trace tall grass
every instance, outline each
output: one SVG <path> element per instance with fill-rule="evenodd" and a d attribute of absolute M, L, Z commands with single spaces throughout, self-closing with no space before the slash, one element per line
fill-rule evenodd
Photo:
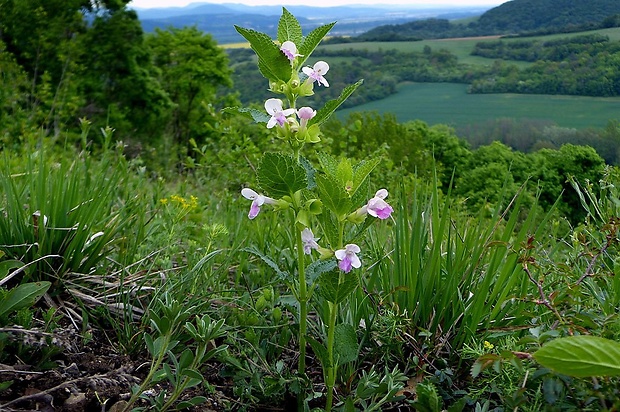
<path fill-rule="evenodd" d="M 78 318 L 79 306 L 104 306 L 113 311 L 122 312 L 126 309 L 118 302 L 119 296 L 126 292 L 123 284 L 137 281 L 125 278 L 126 268 L 120 269 L 133 257 L 141 237 L 144 222 L 143 209 L 138 204 L 137 196 L 127 192 L 128 172 L 121 153 L 105 149 L 97 160 L 88 152 L 72 152 L 73 157 L 65 156 L 50 157 L 46 148 L 42 147 L 36 151 L 16 158 L 5 153 L 0 165 L 0 212 L 4 215 L 0 222 L 0 251 L 4 257 L 24 266 L 24 270 L 14 272 L 0 280 L 0 285 L 12 285 L 32 281 L 51 281 L 50 297 L 59 298 L 78 311 L 71 312 Z"/>
<path fill-rule="evenodd" d="M 386 258 L 378 263 L 368 279 L 367 288 L 382 294 L 384 302 L 393 305 L 397 311 L 410 317 L 412 325 L 425 336 L 432 336 L 434 343 L 457 350 L 487 329 L 519 326 L 527 323 L 526 304 L 522 298 L 527 294 L 529 283 L 519 263 L 519 250 L 531 235 L 541 235 L 549 215 L 539 217 L 535 205 L 523 216 L 525 196 L 519 193 L 511 199 L 504 193 L 504 208 L 496 207 L 488 217 L 483 210 L 478 217 L 470 217 L 460 211 L 449 191 L 444 196 L 434 184 L 427 189 L 416 186 L 410 195 L 401 190 L 395 215 L 393 250 L 385 249 Z"/>

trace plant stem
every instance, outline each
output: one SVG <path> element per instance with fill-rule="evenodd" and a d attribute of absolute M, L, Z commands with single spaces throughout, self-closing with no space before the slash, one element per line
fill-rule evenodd
<path fill-rule="evenodd" d="M 326 412 L 330 412 L 333 404 L 333 393 L 335 384 L 336 370 L 334 359 L 335 328 L 337 317 L 338 307 L 337 303 L 328 302 L 330 313 L 329 312 L 327 345 L 328 357 L 328 366 L 325 380 L 326 382 L 327 394 L 325 410 Z"/>
<path fill-rule="evenodd" d="M 153 359 L 149 372 L 147 376 L 143 381 L 139 388 L 131 397 L 127 403 L 122 410 L 122 412 L 127 412 L 139 398 L 140 396 L 152 382 L 153 377 L 163 362 L 169 345 L 172 338 L 172 333 L 165 336 L 164 344 L 162 345 L 162 349 L 158 355 L 157 358 Z"/>
<path fill-rule="evenodd" d="M 328 335 L 327 340 L 328 364 L 325 381 L 327 390 L 327 394 L 325 411 L 330 412 L 333 404 L 333 395 L 336 377 L 336 367 L 334 359 L 335 332 L 338 310 L 338 302 L 328 302 L 330 312 L 328 322 Z M 344 230 L 344 223 L 340 221 L 339 230 L 339 247 L 343 248 Z M 338 285 L 342 284 L 344 280 L 344 273 L 340 270 L 338 276 Z"/>
<path fill-rule="evenodd" d="M 296 239 L 298 255 L 299 294 L 299 302 L 300 306 L 299 317 L 299 355 L 298 370 L 300 375 L 305 374 L 306 339 L 307 327 L 307 318 L 308 312 L 307 303 L 307 288 L 305 274 L 305 259 L 301 234 L 294 222 L 294 226 L 296 233 Z"/>

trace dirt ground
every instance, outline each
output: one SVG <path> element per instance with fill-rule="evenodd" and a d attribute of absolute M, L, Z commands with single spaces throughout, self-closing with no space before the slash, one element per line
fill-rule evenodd
<path fill-rule="evenodd" d="M 80 347 L 73 341 L 71 350 L 66 350 L 52 359 L 58 367 L 45 371 L 37 371 L 32 367 L 19 361 L 12 365 L 0 364 L 0 383 L 13 381 L 7 389 L 0 391 L 0 411 L 85 412 L 111 411 L 118 412 L 122 410 L 125 402 L 131 395 L 131 387 L 140 383 L 148 372 L 150 359 L 131 358 L 126 355 L 120 354 L 100 336 Z M 218 375 L 218 366 L 214 364 L 211 376 L 204 376 L 216 389 L 213 393 L 201 393 L 193 389 L 186 397 L 201 395 L 207 397 L 207 402 L 193 409 L 197 411 L 223 411 L 225 401 L 232 401 L 220 390 L 226 388 L 226 384 Z M 163 386 L 156 386 L 151 393 L 156 394 L 160 391 L 168 389 Z"/>

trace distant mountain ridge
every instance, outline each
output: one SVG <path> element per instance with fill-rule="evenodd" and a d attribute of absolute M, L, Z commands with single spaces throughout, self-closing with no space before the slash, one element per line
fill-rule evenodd
<path fill-rule="evenodd" d="M 620 0 L 512 0 L 504 3 L 483 13 L 478 20 L 464 24 L 455 23 L 444 19 L 433 19 L 381 26 L 374 28 L 354 39 L 361 41 L 393 41 L 426 39 L 431 38 L 462 37 L 486 35 L 529 34 L 584 30 L 596 27 L 611 19 L 612 16 L 620 14 Z"/>
<path fill-rule="evenodd" d="M 150 32 L 158 28 L 195 26 L 202 31 L 209 33 L 220 43 L 228 43 L 244 41 L 234 29 L 235 24 L 261 31 L 275 36 L 278 21 L 282 11 L 282 6 L 250 6 L 234 3 L 219 4 L 203 3 L 193 3 L 185 7 L 180 7 L 149 9 L 135 9 L 145 31 Z M 477 16 L 489 9 L 484 7 L 423 7 L 383 5 L 373 6 L 336 6 L 332 7 L 286 6 L 287 9 L 297 17 L 306 32 L 320 25 L 335 21 L 339 22 L 330 34 L 338 36 L 356 36 L 380 25 L 404 23 L 408 21 L 424 19 L 431 17 L 439 17 L 450 19 Z"/>
<path fill-rule="evenodd" d="M 510 33 L 511 32 L 518 33 L 548 29 L 560 29 L 565 27 L 585 25 L 599 23 L 609 16 L 620 13 L 620 0 L 511 0 L 484 13 L 478 21 L 479 26 L 494 32 Z"/>

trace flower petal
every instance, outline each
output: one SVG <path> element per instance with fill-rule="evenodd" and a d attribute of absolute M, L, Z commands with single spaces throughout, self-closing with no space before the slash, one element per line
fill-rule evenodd
<path fill-rule="evenodd" d="M 346 256 L 346 250 L 344 249 L 339 249 L 334 252 L 335 257 L 339 260 L 341 260 L 345 258 Z"/>
<path fill-rule="evenodd" d="M 351 260 L 348 258 L 344 258 L 338 263 L 338 267 L 343 271 L 346 273 L 350 272 L 353 266 Z"/>
<path fill-rule="evenodd" d="M 346 252 L 349 253 L 359 253 L 361 250 L 359 246 L 355 244 L 347 244 L 345 247 Z"/>
<path fill-rule="evenodd" d="M 319 61 L 314 64 L 313 68 L 315 72 L 320 74 L 322 75 L 326 74 L 329 70 L 329 65 L 324 61 Z"/>
<path fill-rule="evenodd" d="M 259 214 L 260 210 L 260 205 L 256 200 L 252 202 L 250 210 L 248 214 L 249 219 L 253 219 Z"/>
<path fill-rule="evenodd" d="M 382 199 L 384 199 L 388 197 L 388 193 L 387 189 L 383 189 L 385 188 L 378 190 L 374 196 Z"/>
<path fill-rule="evenodd" d="M 272 115 L 273 115 L 279 112 L 282 112 L 282 101 L 279 99 L 273 98 L 269 98 L 265 103 L 265 108 L 268 113 Z"/>
<path fill-rule="evenodd" d="M 259 197 L 260 195 L 256 192 L 253 190 L 249 188 L 243 188 L 241 192 L 242 196 L 246 198 L 246 199 L 253 200 Z"/>

